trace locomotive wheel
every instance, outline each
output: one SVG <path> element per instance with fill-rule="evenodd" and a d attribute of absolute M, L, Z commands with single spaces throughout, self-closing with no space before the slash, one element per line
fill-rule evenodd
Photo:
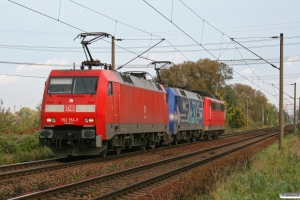
<path fill-rule="evenodd" d="M 208 135 L 206 133 L 204 136 L 205 141 L 206 140 L 208 140 Z"/>
<path fill-rule="evenodd" d="M 146 150 L 146 145 L 144 144 L 142 144 L 140 148 L 144 151 Z"/>
<path fill-rule="evenodd" d="M 102 156 L 105 157 L 106 157 L 107 153 L 107 149 L 106 149 L 102 151 Z"/>
<path fill-rule="evenodd" d="M 216 133 L 214 138 L 217 139 L 218 139 L 219 134 L 217 133 Z"/>
<path fill-rule="evenodd" d="M 178 145 L 178 141 L 179 140 L 175 139 L 174 138 L 173 143 L 175 146 Z"/>
<path fill-rule="evenodd" d="M 120 155 L 122 148 L 120 147 L 115 147 L 115 151 L 117 155 Z"/>

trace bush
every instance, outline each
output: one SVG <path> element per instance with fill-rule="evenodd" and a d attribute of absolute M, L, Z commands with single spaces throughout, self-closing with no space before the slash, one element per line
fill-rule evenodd
<path fill-rule="evenodd" d="M 12 154 L 17 152 L 18 151 L 16 143 L 16 141 L 14 141 L 10 136 L 12 135 L 9 135 L 5 136 L 0 136 L 0 153 L 5 154 Z"/>
<path fill-rule="evenodd" d="M 29 108 L 25 107 L 21 108 L 20 111 L 19 111 L 14 114 L 10 112 L 10 109 L 6 109 L 2 106 L 4 101 L 0 100 L 0 135 L 4 135 L 12 133 L 15 134 L 19 135 L 28 134 L 32 133 L 39 129 L 40 125 L 40 121 L 41 103 L 40 103 L 36 106 L 36 110 L 33 110 Z"/>
<path fill-rule="evenodd" d="M 38 142 L 39 132 L 36 131 L 34 134 L 26 135 L 20 137 L 18 147 L 18 151 L 23 152 L 32 152 L 30 151 L 38 149 L 40 148 Z"/>
<path fill-rule="evenodd" d="M 13 134 L 9 134 L 4 136 L 0 136 L 0 153 L 5 154 L 12 154 L 24 152 L 29 152 L 40 148 L 38 142 L 38 132 L 35 132 L 34 134 L 18 136 Z"/>

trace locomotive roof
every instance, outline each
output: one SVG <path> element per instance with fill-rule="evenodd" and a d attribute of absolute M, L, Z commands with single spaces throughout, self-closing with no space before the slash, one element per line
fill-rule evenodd
<path fill-rule="evenodd" d="M 190 99 L 193 99 L 202 101 L 202 99 L 200 95 L 193 92 L 192 92 L 178 88 L 165 88 L 170 90 L 175 94 L 173 95 L 179 96 L 186 97 Z"/>
<path fill-rule="evenodd" d="M 123 73 L 118 72 L 109 70 L 104 70 L 100 69 L 96 70 L 92 69 L 94 70 L 53 70 L 50 72 L 50 76 L 61 76 L 65 77 L 72 76 L 104 76 L 106 77 L 108 81 L 112 81 L 117 82 L 124 84 L 132 85 L 138 87 L 156 91 L 165 92 L 164 87 L 157 83 L 152 81 L 146 80 L 142 78 Z"/>

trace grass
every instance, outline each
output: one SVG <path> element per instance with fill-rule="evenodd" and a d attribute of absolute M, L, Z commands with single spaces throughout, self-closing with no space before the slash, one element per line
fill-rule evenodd
<path fill-rule="evenodd" d="M 222 177 L 215 185 L 214 191 L 207 195 L 200 197 L 192 197 L 192 199 L 205 200 L 209 199 L 218 200 L 227 200 L 250 199 L 258 200 L 265 199 L 280 199 L 278 195 L 282 192 L 300 192 L 300 136 L 287 135 L 284 140 L 284 149 L 280 151 L 278 149 L 278 141 L 255 156 L 248 166 L 234 172 L 229 176 Z"/>
<path fill-rule="evenodd" d="M 50 149 L 45 147 L 39 147 L 38 141 L 38 137 L 39 133 L 36 131 L 36 132 L 32 134 L 22 135 L 6 134 L 8 135 L 0 135 L 0 165 L 15 164 L 13 163 L 27 162 L 35 160 L 40 160 L 44 159 L 53 158 L 54 156 Z"/>
<path fill-rule="evenodd" d="M 246 148 L 206 164 L 189 172 L 187 175 L 183 175 L 178 179 L 155 190 L 140 199 L 146 200 L 155 199 L 167 199 L 180 200 L 184 199 L 191 200 L 196 200 L 251 199 L 279 199 L 279 193 L 284 192 L 300 192 L 300 183 L 297 179 L 300 174 L 300 139 L 290 134 L 284 140 L 284 150 L 278 151 L 278 138 L 270 138 L 258 144 Z"/>

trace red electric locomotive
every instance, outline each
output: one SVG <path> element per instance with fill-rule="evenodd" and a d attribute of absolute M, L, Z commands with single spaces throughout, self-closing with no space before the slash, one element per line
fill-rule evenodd
<path fill-rule="evenodd" d="M 205 92 L 199 91 L 193 91 L 195 92 L 201 95 L 201 96 L 203 100 L 203 107 L 204 117 L 203 130 L 202 137 L 203 135 L 204 139 L 216 138 L 225 132 L 226 110 L 224 104 L 224 102 L 219 100 L 215 96 Z"/>
<path fill-rule="evenodd" d="M 224 102 L 221 101 L 215 98 L 204 96 L 202 96 L 204 106 L 204 135 L 204 139 L 215 138 L 219 138 L 217 137 L 225 132 L 225 122 L 226 112 L 224 106 Z"/>
<path fill-rule="evenodd" d="M 101 154 L 105 156 L 108 150 L 115 150 L 118 155 L 122 148 L 131 147 L 138 147 L 145 148 L 146 145 L 152 147 L 156 144 L 171 140 L 168 131 L 169 128 L 168 109 L 165 89 L 160 84 L 137 77 L 124 74 L 109 70 L 52 70 L 46 82 L 42 104 L 40 141 L 41 146 L 46 145 L 52 150 L 54 154 L 69 155 L 96 155 Z"/>

